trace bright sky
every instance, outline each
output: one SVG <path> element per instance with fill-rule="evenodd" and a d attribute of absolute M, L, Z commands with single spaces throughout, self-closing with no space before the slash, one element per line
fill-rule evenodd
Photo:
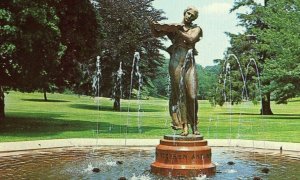
<path fill-rule="evenodd" d="M 226 48 L 230 46 L 229 42 L 229 38 L 225 34 L 225 32 L 229 32 L 234 33 L 242 32 L 243 28 L 237 26 L 236 12 L 230 13 L 229 14 L 229 10 L 233 7 L 234 0 L 154 0 L 153 5 L 156 9 L 162 9 L 165 13 L 164 15 L 169 19 L 161 22 L 168 23 L 181 23 L 183 18 L 183 11 L 189 6 L 195 6 L 199 10 L 199 14 L 198 19 L 195 20 L 194 23 L 201 27 L 203 31 L 203 38 L 196 45 L 199 55 L 195 57 L 197 63 L 203 66 L 207 66 L 214 65 L 213 60 L 223 58 L 223 53 L 225 52 Z M 168 59 L 169 57 L 168 53 L 164 53 Z M 166 42 L 166 45 L 170 45 L 170 42 Z M 264 0 L 255 0 L 261 2 Z"/>

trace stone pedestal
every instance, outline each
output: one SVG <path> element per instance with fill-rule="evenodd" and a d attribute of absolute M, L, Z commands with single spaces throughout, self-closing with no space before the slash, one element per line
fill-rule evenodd
<path fill-rule="evenodd" d="M 197 135 L 182 136 L 178 135 L 165 135 L 164 139 L 160 140 L 160 144 L 156 148 L 156 161 L 151 164 L 151 172 L 158 175 L 165 176 L 190 177 L 194 177 L 205 174 L 205 175 L 210 176 L 215 174 L 216 169 L 215 165 L 211 161 L 211 148 L 207 145 L 207 141 L 203 140 L 203 136 Z"/>

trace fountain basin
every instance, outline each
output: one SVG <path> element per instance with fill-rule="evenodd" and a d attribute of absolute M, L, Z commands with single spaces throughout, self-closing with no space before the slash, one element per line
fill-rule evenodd
<path fill-rule="evenodd" d="M 62 139 L 58 140 L 48 140 L 0 143 L 0 179 L 118 179 L 121 177 L 134 180 L 141 179 L 145 180 L 150 179 L 175 179 L 170 177 L 163 177 L 150 173 L 150 164 L 155 161 L 155 145 L 159 144 L 159 139 L 153 139 L 144 140 L 137 139 Z M 214 140 L 210 139 L 209 142 L 212 149 L 212 160 L 216 166 L 216 174 L 210 177 L 211 180 L 248 179 L 258 178 L 265 179 L 297 179 L 300 175 L 300 152 L 295 150 L 299 149 L 299 143 L 264 142 L 260 142 L 249 140 Z M 266 166 L 270 171 L 267 173 L 261 172 Z M 96 173 L 92 171 L 95 168 L 99 168 L 100 172 Z M 231 161 L 235 163 L 232 166 L 227 164 Z M 230 147 L 215 147 L 216 145 L 221 146 L 232 146 Z M 278 147 L 282 147 L 282 153 L 281 154 Z M 267 149 L 274 146 L 277 149 Z M 118 160 L 124 163 L 118 164 Z M 265 146 L 265 150 L 260 148 Z M 245 147 L 240 146 L 245 145 Z"/>

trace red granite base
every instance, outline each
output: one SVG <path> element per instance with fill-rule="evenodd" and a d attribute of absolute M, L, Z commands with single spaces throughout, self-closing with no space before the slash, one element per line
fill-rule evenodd
<path fill-rule="evenodd" d="M 211 161 L 211 148 L 207 145 L 207 141 L 202 139 L 204 138 L 200 135 L 178 136 L 180 135 L 166 135 L 160 142 L 160 143 L 156 148 L 156 161 L 151 164 L 151 172 L 158 175 L 165 176 L 189 177 L 193 177 L 206 174 L 204 175 L 210 176 L 215 174 L 216 169 L 215 165 Z"/>

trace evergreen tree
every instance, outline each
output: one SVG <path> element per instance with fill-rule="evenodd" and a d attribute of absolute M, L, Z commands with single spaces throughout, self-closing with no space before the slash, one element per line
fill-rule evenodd
<path fill-rule="evenodd" d="M 238 14 L 238 18 L 241 26 L 245 27 L 245 32 L 240 34 L 234 34 L 228 33 L 230 38 L 231 46 L 227 51 L 227 57 L 218 62 L 224 67 L 226 63 L 230 62 L 230 73 L 232 80 L 232 84 L 231 89 L 233 93 L 232 103 L 242 101 L 241 94 L 247 94 L 247 98 L 257 101 L 257 99 L 261 100 L 261 114 L 267 115 L 272 114 L 270 103 L 272 98 L 278 103 L 285 103 L 290 98 L 294 97 L 298 94 L 300 89 L 297 81 L 299 81 L 299 66 L 297 62 L 299 61 L 299 16 L 299 1 L 295 1 L 291 0 L 287 1 L 281 0 L 268 1 L 263 5 L 258 4 L 251 0 L 241 0 L 235 2 L 232 12 L 242 7 L 247 7 L 251 10 L 247 13 Z M 224 68 L 221 77 L 221 84 L 224 83 L 226 68 Z M 231 55 L 233 54 L 238 57 L 239 62 Z M 246 86 L 243 82 L 243 79 L 247 79 Z M 228 87 L 225 87 L 224 92 L 228 91 Z M 241 70 L 244 74 L 244 77 L 240 74 Z M 261 98 L 256 98 L 261 95 Z"/>
<path fill-rule="evenodd" d="M 218 83 L 218 76 L 220 72 L 220 68 L 218 65 L 212 66 L 202 67 L 201 65 L 197 65 L 198 79 L 199 92 L 198 93 L 198 99 L 206 100 L 210 100 L 212 97 Z"/>
<path fill-rule="evenodd" d="M 159 49 L 164 49 L 162 43 L 157 39 L 152 36 L 148 25 L 147 16 L 151 16 L 157 21 L 165 19 L 161 16 L 162 12 L 153 8 L 151 2 L 154 0 L 99 0 L 97 4 L 100 17 L 101 15 L 103 26 L 103 38 L 101 41 L 101 51 L 102 79 L 101 92 L 103 96 L 111 97 L 114 85 L 113 82 L 114 77 L 112 77 L 118 70 L 121 61 L 124 73 L 123 82 L 123 97 L 129 97 L 130 83 L 133 58 L 135 52 L 139 52 L 141 57 L 139 64 L 141 73 L 142 73 L 144 85 L 149 84 L 151 80 L 155 77 L 157 72 L 156 69 L 163 65 L 164 57 L 159 53 Z M 138 87 L 137 78 L 135 78 L 133 84 L 135 89 Z M 112 97 L 118 102 L 114 104 L 119 104 L 120 98 Z M 120 109 L 117 106 L 116 109 Z"/>
<path fill-rule="evenodd" d="M 59 66 L 58 80 L 56 83 L 59 91 L 63 91 L 69 89 L 78 94 L 92 94 L 92 77 L 94 76 L 94 72 L 96 68 L 96 56 L 100 54 L 100 47 L 99 43 L 102 36 L 101 18 L 92 3 L 88 0 L 75 0 L 71 1 L 67 0 L 60 0 L 60 2 L 56 4 L 57 14 L 60 20 L 58 25 L 61 32 L 61 42 L 65 45 L 66 49 Z"/>

